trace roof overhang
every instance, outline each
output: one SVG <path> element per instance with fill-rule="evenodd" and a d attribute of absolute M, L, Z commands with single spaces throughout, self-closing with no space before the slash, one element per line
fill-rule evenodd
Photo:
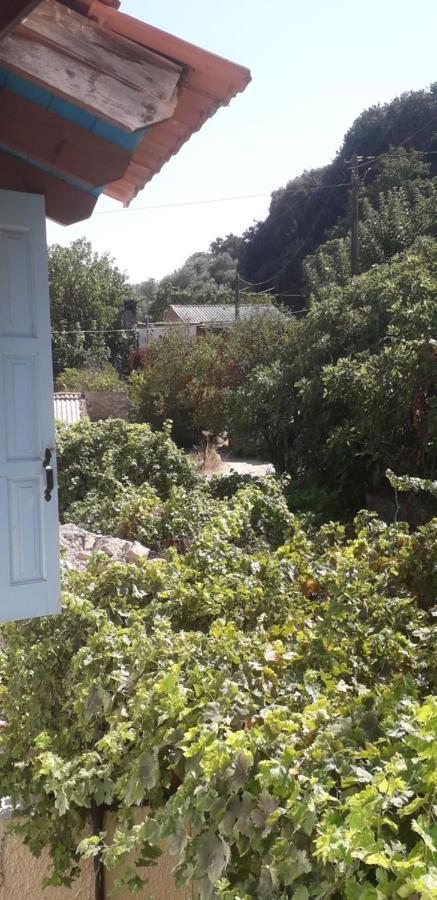
<path fill-rule="evenodd" d="M 250 82 L 249 71 L 118 11 L 118 0 L 4 0 L 0 16 L 0 188 L 45 194 L 48 216 L 65 225 L 89 217 L 101 192 L 127 204 L 219 107 L 226 104 Z"/>

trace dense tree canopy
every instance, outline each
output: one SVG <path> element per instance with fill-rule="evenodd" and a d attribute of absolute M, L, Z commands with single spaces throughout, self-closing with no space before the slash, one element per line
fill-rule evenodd
<path fill-rule="evenodd" d="M 142 312 L 156 321 L 161 319 L 169 305 L 173 303 L 182 304 L 228 303 L 233 302 L 236 271 L 236 261 L 227 248 L 218 251 L 216 247 L 216 252 L 198 252 L 189 257 L 183 266 L 158 282 L 151 280 L 138 285 L 136 289 L 140 298 Z"/>
<path fill-rule="evenodd" d="M 360 157 L 377 157 L 399 147 L 422 152 L 425 163 L 429 163 L 429 177 L 437 175 L 437 155 L 426 153 L 437 149 L 437 83 L 429 89 L 407 93 L 389 103 L 372 107 L 361 114 L 349 130 L 335 159 L 330 165 L 304 173 L 273 193 L 270 210 L 265 221 L 259 222 L 244 235 L 238 252 L 244 276 L 253 282 L 261 282 L 267 279 L 273 292 L 282 296 L 284 302 L 292 308 L 302 307 L 305 295 L 302 261 L 332 236 L 343 237 L 348 233 L 349 197 L 348 182 L 350 178 L 347 162 L 356 154 Z M 371 203 L 375 198 L 374 183 L 387 168 L 385 157 L 381 158 L 360 170 L 364 185 L 361 198 L 367 197 Z M 391 168 L 403 182 L 412 179 L 404 158 L 395 155 Z M 385 190 L 390 186 L 386 179 L 385 186 L 381 185 L 380 190 Z"/>
<path fill-rule="evenodd" d="M 90 243 L 82 239 L 74 242 L 68 247 L 54 245 L 49 250 L 49 280 L 54 370 L 56 374 L 68 367 L 78 367 L 110 361 L 120 371 L 125 371 L 129 354 L 135 342 L 134 333 L 124 330 L 124 300 L 132 298 L 132 290 L 125 275 L 116 267 L 108 254 L 99 255 L 93 251 Z"/>
<path fill-rule="evenodd" d="M 137 418 L 159 426 L 168 418 L 174 418 L 177 439 L 189 445 L 201 428 L 228 432 L 234 449 L 266 452 L 279 468 L 302 482 L 334 493 L 344 511 L 365 505 L 368 493 L 383 486 L 385 469 L 390 466 L 398 473 L 435 478 L 437 434 L 436 400 L 437 258 L 437 242 L 429 237 L 417 239 L 408 249 L 353 279 L 346 278 L 342 287 L 335 257 L 328 257 L 328 244 L 307 267 L 315 289 L 307 315 L 302 319 L 278 317 L 241 322 L 222 335 L 208 335 L 200 341 L 176 334 L 167 335 L 149 347 L 142 370 L 131 378 L 131 395 Z M 434 195 L 419 207 L 435 217 Z M 324 255 L 332 264 L 326 279 L 319 277 Z M 392 243 L 411 240 L 406 227 Z M 374 253 L 378 252 L 378 233 L 375 229 Z"/>

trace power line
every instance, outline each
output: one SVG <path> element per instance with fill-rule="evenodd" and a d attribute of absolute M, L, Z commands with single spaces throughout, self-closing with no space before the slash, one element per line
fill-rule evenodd
<path fill-rule="evenodd" d="M 263 291 L 256 292 L 256 296 L 261 296 L 270 294 L 270 289 L 267 289 Z M 253 292 L 248 290 L 247 287 L 247 283 L 245 283 L 245 285 L 241 292 L 247 294 L 252 294 Z M 244 283 L 244 280 L 240 278 L 240 283 Z"/>
<path fill-rule="evenodd" d="M 203 199 L 183 201 L 174 203 L 162 204 L 125 208 L 119 208 L 107 210 L 97 210 L 93 215 L 108 215 L 123 214 L 162 209 L 231 202 L 269 197 L 274 191 L 268 192 Z M 383 157 L 390 155 L 426 128 L 437 119 L 437 114 L 408 136 L 390 151 L 385 151 L 364 161 L 358 163 L 358 168 L 368 165 L 368 162 L 376 162 Z M 303 185 L 288 193 L 293 195 L 302 192 L 306 194 L 326 190 L 330 191 L 335 188 L 350 187 L 347 181 L 333 185 L 321 185 L 317 187 L 308 188 Z M 416 151 L 422 154 L 427 155 L 437 154 L 437 150 L 429 151 Z M 258 284 L 263 284 L 275 279 L 273 275 L 272 279 L 268 279 Z M 245 282 L 257 287 L 258 283 Z"/>
<path fill-rule="evenodd" d="M 240 280 L 243 284 L 247 286 L 254 287 L 262 286 L 272 281 L 276 278 L 276 275 L 271 276 L 271 277 L 259 282 L 255 283 L 246 280 L 242 278 L 240 278 Z"/>
<path fill-rule="evenodd" d="M 153 205 L 148 206 L 124 208 L 119 208 L 107 210 L 97 210 L 93 215 L 107 215 L 124 214 L 161 209 L 174 208 L 218 203 L 231 202 L 257 198 L 271 197 L 273 192 L 264 193 L 241 195 L 178 202 L 174 203 Z M 323 185 L 318 187 L 310 188 L 300 187 L 290 193 L 294 194 L 303 192 L 306 194 L 331 189 L 333 185 Z M 347 182 L 335 185 L 335 187 L 344 187 L 349 186 Z"/>
<path fill-rule="evenodd" d="M 437 114 L 426 123 L 411 134 L 397 145 L 388 151 L 384 151 L 376 155 L 377 156 L 368 157 L 357 164 L 357 168 L 362 168 L 372 163 L 376 163 L 383 158 L 392 156 L 397 150 L 401 148 L 409 141 L 419 133 L 429 126 L 433 122 L 437 120 Z M 433 155 L 437 154 L 437 150 L 431 150 L 427 151 L 423 150 L 417 150 L 413 148 L 415 152 L 421 155 Z"/>
<path fill-rule="evenodd" d="M 137 332 L 140 328 L 145 327 L 143 323 L 138 323 L 138 326 L 122 329 L 80 329 L 61 331 L 52 331 L 51 334 L 57 336 L 61 335 L 90 334 L 97 334 L 101 335 L 118 333 Z M 280 294 L 272 294 L 271 296 L 276 300 L 280 300 L 281 297 L 302 298 L 301 294 L 282 293 Z M 304 307 L 296 310 L 294 309 L 290 310 L 293 314 L 295 313 L 307 311 L 308 307 Z M 184 323 L 179 323 L 183 326 Z M 232 304 L 228 304 L 227 305 L 232 306 Z M 264 304 L 258 304 L 261 306 Z"/>
<path fill-rule="evenodd" d="M 92 333 L 96 334 L 119 333 L 125 333 L 138 330 L 138 325 L 137 326 L 119 329 L 81 329 L 61 331 L 51 331 L 52 335 L 79 334 L 85 334 Z"/>

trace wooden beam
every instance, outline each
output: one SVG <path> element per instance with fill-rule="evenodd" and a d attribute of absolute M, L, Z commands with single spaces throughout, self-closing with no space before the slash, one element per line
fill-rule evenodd
<path fill-rule="evenodd" d="M 2 0 L 0 8 L 0 40 L 10 32 L 28 15 L 36 8 L 41 0 Z"/>
<path fill-rule="evenodd" d="M 63 174 L 74 178 L 91 187 L 99 187 L 123 177 L 131 160 L 131 152 L 115 145 L 48 110 L 4 88 L 0 88 L 0 144 L 56 169 Z"/>
<path fill-rule="evenodd" d="M 125 38 L 103 30 L 93 22 L 53 0 L 41 0 L 40 5 L 13 34 L 9 34 L 0 44 L 0 64 L 26 78 L 90 111 L 95 115 L 131 132 L 165 120 L 173 114 L 178 100 L 177 88 L 182 72 L 182 67 Z"/>
<path fill-rule="evenodd" d="M 97 197 L 73 186 L 40 169 L 25 161 L 11 155 L 4 151 L 0 151 L 0 189 L 45 195 L 47 216 L 60 224 L 69 225 L 90 217 L 97 201 Z"/>
<path fill-rule="evenodd" d="M 60 0 L 60 2 L 81 13 L 88 16 L 90 8 L 92 4 L 93 0 Z M 121 0 L 102 0 L 103 4 L 112 8 L 118 10 L 121 4 Z"/>

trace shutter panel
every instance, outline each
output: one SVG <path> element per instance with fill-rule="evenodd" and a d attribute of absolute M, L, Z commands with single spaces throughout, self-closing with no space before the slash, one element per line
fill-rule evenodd
<path fill-rule="evenodd" d="M 56 465 L 54 449 L 53 387 L 44 199 L 40 196 L 0 190 L 0 621 L 29 618 L 57 612 L 60 608 L 60 580 Z M 47 448 L 53 453 L 49 464 L 54 468 L 54 488 L 50 501 L 45 500 L 47 474 L 43 465 Z"/>

